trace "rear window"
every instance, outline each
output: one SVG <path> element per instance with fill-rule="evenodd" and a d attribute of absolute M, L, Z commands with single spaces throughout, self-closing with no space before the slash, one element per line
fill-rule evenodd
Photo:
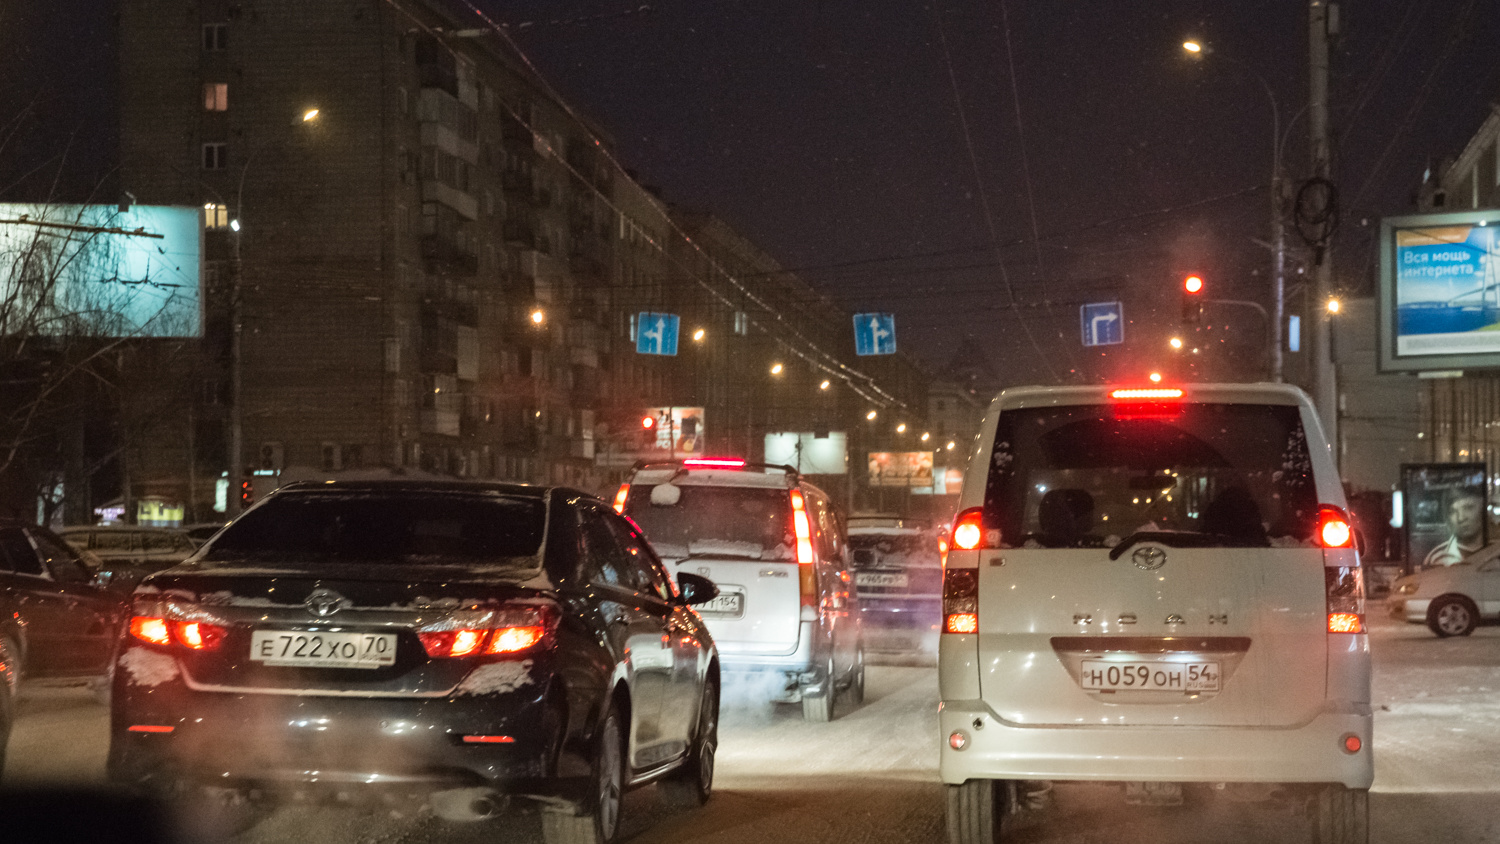
<path fill-rule="evenodd" d="M 539 499 L 466 494 L 378 493 L 341 493 L 281 494 L 250 511 L 219 534 L 200 559 L 207 561 L 287 561 L 301 563 L 420 563 L 447 564 L 496 563 L 533 557 L 540 551 L 545 521 L 545 504 Z"/>
<path fill-rule="evenodd" d="M 890 567 L 935 566 L 939 564 L 939 552 L 936 538 L 931 533 L 911 531 L 882 533 L 851 530 L 848 537 L 848 545 L 852 552 L 852 560 L 856 568 L 875 565 Z"/>
<path fill-rule="evenodd" d="M 623 513 L 637 522 L 660 556 L 676 559 L 698 556 L 734 557 L 761 560 L 795 560 L 795 538 L 792 532 L 790 497 L 787 489 L 680 485 L 680 496 L 675 504 L 652 503 L 652 490 L 655 485 L 633 484 L 630 489 Z"/>
<path fill-rule="evenodd" d="M 1003 547 L 1106 547 L 1136 532 L 1196 534 L 1182 538 L 1200 546 L 1249 547 L 1301 543 L 1313 536 L 1318 504 L 1305 435 L 1297 406 L 1184 403 L 1177 411 L 1138 417 L 1118 417 L 1112 404 L 1007 410 L 999 418 L 984 504 L 985 526 L 1000 529 Z"/>

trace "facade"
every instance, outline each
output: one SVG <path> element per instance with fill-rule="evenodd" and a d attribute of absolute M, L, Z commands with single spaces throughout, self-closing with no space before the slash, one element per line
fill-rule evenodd
<path fill-rule="evenodd" d="M 164 447 L 130 448 L 129 495 L 186 501 L 187 520 L 208 518 L 216 486 L 237 488 L 234 442 L 253 497 L 284 481 L 360 474 L 465 477 L 563 483 L 603 492 L 644 452 L 638 420 L 653 407 L 702 407 L 703 448 L 759 459 L 766 432 L 835 429 L 874 441 L 866 413 L 922 419 L 926 378 L 908 357 L 855 361 L 849 317 L 711 214 L 672 207 L 619 167 L 606 133 L 553 94 L 494 30 L 469 29 L 473 11 L 447 0 L 355 0 L 168 3 L 163 0 L 119 0 L 121 186 L 140 202 L 204 208 L 207 329 L 200 364 L 176 370 L 195 381 L 186 404 L 143 439 Z M 636 354 L 637 316 L 643 312 L 679 314 L 681 335 L 676 356 Z"/>

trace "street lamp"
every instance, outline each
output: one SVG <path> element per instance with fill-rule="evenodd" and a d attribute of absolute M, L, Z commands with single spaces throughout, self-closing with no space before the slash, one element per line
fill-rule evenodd
<path fill-rule="evenodd" d="M 277 136 L 265 140 L 253 149 L 242 164 L 235 195 L 234 216 L 228 224 L 233 234 L 232 253 L 232 274 L 229 300 L 230 344 L 230 437 L 227 472 L 231 485 L 245 471 L 244 456 L 243 365 L 243 279 L 242 240 L 243 192 L 247 175 L 251 165 L 258 155 L 270 145 L 285 142 L 285 137 Z M 229 496 L 226 502 L 226 515 L 233 516 L 241 512 L 244 503 L 239 496 Z M 307 125 L 316 121 L 319 115 L 318 108 L 308 108 L 292 126 Z"/>
<path fill-rule="evenodd" d="M 781 375 L 784 370 L 783 363 L 777 362 L 770 367 L 770 374 L 777 376 Z"/>
<path fill-rule="evenodd" d="M 1274 382 L 1283 382 L 1283 323 L 1285 319 L 1285 245 L 1281 201 L 1282 168 L 1281 151 L 1282 143 L 1279 104 L 1274 91 L 1265 78 L 1248 65 L 1227 55 L 1225 60 L 1237 65 L 1255 78 L 1264 90 L 1271 108 L 1272 122 L 1271 226 L 1272 230 L 1274 316 L 1272 320 L 1271 376 Z M 1189 40 L 1182 45 L 1185 52 L 1195 58 L 1201 58 L 1213 50 L 1199 42 Z"/>

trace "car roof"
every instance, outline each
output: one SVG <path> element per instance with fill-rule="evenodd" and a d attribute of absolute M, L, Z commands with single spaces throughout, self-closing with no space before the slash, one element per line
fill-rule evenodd
<path fill-rule="evenodd" d="M 553 489 L 593 498 L 592 494 L 570 489 L 517 483 L 470 481 L 452 481 L 362 480 L 352 481 L 302 481 L 290 483 L 276 490 L 274 494 L 334 492 L 405 492 L 468 493 L 473 494 L 496 493 L 525 498 L 543 498 Z"/>
<path fill-rule="evenodd" d="M 1259 383 L 1189 383 L 1123 387 L 1127 389 L 1181 389 L 1183 402 L 1191 402 L 1285 405 L 1302 405 L 1306 400 L 1306 394 L 1294 385 L 1263 382 Z M 1005 409 L 1083 404 L 1099 404 L 1117 401 L 1110 395 L 1122 385 L 1089 385 L 1053 387 L 1034 386 L 1010 388 L 1001 392 L 996 399 Z"/>
<path fill-rule="evenodd" d="M 65 526 L 54 530 L 56 534 L 63 535 L 99 531 L 114 532 L 171 533 L 175 534 L 184 532 L 183 528 L 137 525 L 83 525 Z"/>

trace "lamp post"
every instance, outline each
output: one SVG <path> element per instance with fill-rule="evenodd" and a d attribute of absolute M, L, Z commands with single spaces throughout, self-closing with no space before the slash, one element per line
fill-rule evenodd
<path fill-rule="evenodd" d="M 230 433 L 227 460 L 231 493 L 226 500 L 226 516 L 234 517 L 242 510 L 237 481 L 245 470 L 243 434 L 243 312 L 242 213 L 243 191 L 250 166 L 261 152 L 271 145 L 285 142 L 285 138 L 277 137 L 262 142 L 253 149 L 242 164 L 236 191 L 233 215 L 228 224 L 232 234 L 232 266 L 229 302 L 230 344 Z M 319 109 L 307 109 L 292 126 L 311 124 L 318 119 Z"/>
<path fill-rule="evenodd" d="M 1285 246 L 1283 212 L 1281 199 L 1282 185 L 1282 166 L 1281 153 L 1283 141 L 1281 134 L 1279 104 L 1274 91 L 1265 78 L 1248 65 L 1234 58 L 1224 57 L 1229 61 L 1241 67 L 1259 82 L 1270 103 L 1272 118 L 1272 143 L 1271 214 L 1273 264 L 1273 318 L 1269 320 L 1271 324 L 1271 377 L 1274 382 L 1283 382 L 1283 328 L 1285 320 Z M 1183 43 L 1183 50 L 1193 57 L 1201 57 L 1212 51 L 1210 47 L 1194 40 Z"/>

